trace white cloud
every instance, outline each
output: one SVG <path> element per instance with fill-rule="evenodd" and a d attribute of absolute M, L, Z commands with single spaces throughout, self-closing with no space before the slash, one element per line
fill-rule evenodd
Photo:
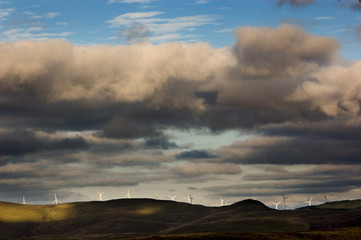
<path fill-rule="evenodd" d="M 71 32 L 51 33 L 47 32 L 43 32 L 44 30 L 43 28 L 39 27 L 32 27 L 28 28 L 17 28 L 8 30 L 4 32 L 4 35 L 7 36 L 8 40 L 12 42 L 14 42 L 25 39 L 30 40 L 45 40 L 51 38 L 63 38 L 72 34 Z"/>
<path fill-rule="evenodd" d="M 224 28 L 222 29 L 214 32 L 221 33 L 227 33 L 234 32 L 234 29 L 232 28 Z"/>
<path fill-rule="evenodd" d="M 173 18 L 160 18 L 155 16 L 163 14 L 163 12 L 155 11 L 149 12 L 136 12 L 123 14 L 116 17 L 106 22 L 110 23 L 110 27 L 125 28 L 131 28 L 135 24 L 140 24 L 144 26 L 148 29 L 152 37 L 160 37 L 163 35 L 168 35 L 173 34 L 174 37 L 175 34 L 184 35 L 184 33 L 181 34 L 182 31 L 195 31 L 197 27 L 208 24 L 212 24 L 215 20 L 215 17 L 210 15 L 205 15 L 185 16 Z"/>
<path fill-rule="evenodd" d="M 324 16 L 320 16 L 315 18 L 317 20 L 332 20 L 336 18 L 332 17 Z"/>
<path fill-rule="evenodd" d="M 355 30 L 346 28 L 344 29 L 340 29 L 328 32 L 331 34 L 342 33 L 347 32 L 351 32 Z"/>
<path fill-rule="evenodd" d="M 128 26 L 132 25 L 135 22 L 133 21 L 137 21 L 139 23 L 149 23 L 152 21 L 156 21 L 158 20 L 150 17 L 153 17 L 162 14 L 163 12 L 156 11 L 153 11 L 149 12 L 140 12 L 128 13 L 120 15 L 116 17 L 111 20 L 107 21 L 111 26 L 112 27 L 119 27 L 123 25 Z"/>
<path fill-rule="evenodd" d="M 66 22 L 57 22 L 56 25 L 61 25 L 66 26 L 70 25 Z"/>
<path fill-rule="evenodd" d="M 43 15 L 47 18 L 53 18 L 60 15 L 58 12 L 50 12 Z"/>
<path fill-rule="evenodd" d="M 14 11 L 16 10 L 12 8 L 7 8 L 9 9 L 0 9 L 0 21 L 7 19 L 5 18 L 11 15 L 10 14 Z"/>
<path fill-rule="evenodd" d="M 33 19 L 45 19 L 43 18 L 51 19 L 56 17 L 60 15 L 60 13 L 58 12 L 50 12 L 43 14 L 38 14 L 37 16 L 35 12 L 28 11 L 24 11 L 23 13 Z"/>
<path fill-rule="evenodd" d="M 197 5 L 204 4 L 206 4 L 210 1 L 208 0 L 198 0 L 194 3 Z"/>
<path fill-rule="evenodd" d="M 23 13 L 26 15 L 34 15 L 36 13 L 29 11 L 24 11 Z"/>

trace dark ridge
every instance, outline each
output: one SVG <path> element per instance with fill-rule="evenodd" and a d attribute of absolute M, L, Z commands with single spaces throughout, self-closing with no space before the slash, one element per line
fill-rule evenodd
<path fill-rule="evenodd" d="M 233 204 L 229 206 L 230 208 L 235 209 L 242 209 L 250 211 L 254 211 L 271 210 L 270 208 L 265 205 L 261 202 L 256 200 L 249 199 L 245 199 L 247 200 L 240 201 Z"/>
<path fill-rule="evenodd" d="M 325 203 L 314 207 L 320 208 L 335 209 L 357 209 L 361 208 L 361 200 L 359 199 L 355 200 L 346 200 L 330 202 L 327 202 Z"/>

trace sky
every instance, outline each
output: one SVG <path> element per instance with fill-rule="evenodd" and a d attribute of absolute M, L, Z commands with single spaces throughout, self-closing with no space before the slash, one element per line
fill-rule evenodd
<path fill-rule="evenodd" d="M 321 204 L 326 194 L 328 201 L 361 198 L 361 3 L 356 0 L 185 0 L 0 0 L 0 201 L 21 203 L 24 195 L 28 204 L 52 204 L 55 192 L 61 203 L 98 200 L 98 191 L 103 193 L 103 200 L 124 198 L 129 190 L 132 197 L 169 199 L 169 195 L 177 195 L 176 201 L 185 202 L 190 193 L 195 204 L 219 206 L 221 197 L 231 204 L 251 197 L 273 208 L 272 202 L 282 201 L 282 194 L 287 197 L 286 208 L 295 208 L 307 205 L 305 201 L 312 197 L 312 204 Z"/>

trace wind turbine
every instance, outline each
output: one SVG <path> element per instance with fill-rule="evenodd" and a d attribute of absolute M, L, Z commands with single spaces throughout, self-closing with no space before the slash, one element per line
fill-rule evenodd
<path fill-rule="evenodd" d="M 56 205 L 60 202 L 57 198 L 56 192 L 54 196 L 54 201 L 51 203 Z"/>
<path fill-rule="evenodd" d="M 283 202 L 283 209 L 287 209 L 286 203 L 286 199 L 289 198 L 283 195 L 285 194 L 281 193 L 282 194 Z"/>
<path fill-rule="evenodd" d="M 220 206 L 224 206 L 224 203 L 225 199 L 224 199 L 220 196 L 219 195 L 220 201 Z"/>
<path fill-rule="evenodd" d="M 278 210 L 278 205 L 282 202 L 274 203 L 276 202 L 271 202 L 275 205 L 275 209 Z"/>
<path fill-rule="evenodd" d="M 104 192 L 101 192 L 97 191 L 99 195 L 99 201 L 103 201 L 102 197 L 103 193 Z"/>
<path fill-rule="evenodd" d="M 307 206 L 311 206 L 312 198 L 310 195 L 310 199 L 307 201 L 303 201 L 309 205 Z"/>
<path fill-rule="evenodd" d="M 177 195 L 172 196 L 168 195 L 169 199 L 170 198 L 173 202 L 177 196 Z"/>
<path fill-rule="evenodd" d="M 156 192 L 155 199 L 159 200 L 157 199 L 159 199 L 158 192 Z"/>
<path fill-rule="evenodd" d="M 188 202 L 189 204 L 193 204 L 193 199 L 194 199 L 191 195 L 190 193 L 188 197 Z"/>
<path fill-rule="evenodd" d="M 21 204 L 26 204 L 25 196 L 23 196 L 23 203 Z"/>
<path fill-rule="evenodd" d="M 130 191 L 128 187 L 128 191 L 126 195 L 124 196 L 129 199 L 130 197 L 131 199 Z"/>
<path fill-rule="evenodd" d="M 324 192 L 322 200 L 325 202 L 327 202 L 328 198 L 327 200 L 326 192 L 325 194 Z"/>

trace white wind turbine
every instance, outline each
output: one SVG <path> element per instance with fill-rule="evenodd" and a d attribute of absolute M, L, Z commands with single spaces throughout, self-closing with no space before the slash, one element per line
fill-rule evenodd
<path fill-rule="evenodd" d="M 220 196 L 219 195 L 220 201 L 220 206 L 224 206 L 224 203 L 225 199 L 224 199 Z"/>
<path fill-rule="evenodd" d="M 188 197 L 188 202 L 189 204 L 193 204 L 193 199 L 194 199 L 191 195 L 190 193 Z"/>
<path fill-rule="evenodd" d="M 326 192 L 325 194 L 324 192 L 322 200 L 325 202 L 327 202 L 328 198 L 327 200 Z"/>
<path fill-rule="evenodd" d="M 307 201 L 303 201 L 309 205 L 307 206 L 311 206 L 312 198 L 310 195 L 310 199 Z"/>
<path fill-rule="evenodd" d="M 275 205 L 275 209 L 278 210 L 278 205 L 282 202 L 274 203 L 276 202 L 271 202 Z"/>
<path fill-rule="evenodd" d="M 288 197 L 287 197 L 283 195 L 285 194 L 281 193 L 282 194 L 283 202 L 283 209 L 287 209 L 286 200 Z"/>
<path fill-rule="evenodd" d="M 54 201 L 51 203 L 56 205 L 60 202 L 57 198 L 57 196 L 55 192 L 54 197 Z"/>
<path fill-rule="evenodd" d="M 168 195 L 169 199 L 170 198 L 173 202 L 177 196 L 177 195 L 172 196 Z"/>
<path fill-rule="evenodd" d="M 155 199 L 157 199 L 158 201 L 159 197 L 158 192 L 156 192 Z"/>
<path fill-rule="evenodd" d="M 21 204 L 26 204 L 25 196 L 23 196 L 23 203 Z"/>
<path fill-rule="evenodd" d="M 104 192 L 101 192 L 97 191 L 99 195 L 99 201 L 103 201 L 102 196 Z"/>
<path fill-rule="evenodd" d="M 131 198 L 131 197 L 129 188 L 128 187 L 128 191 L 126 195 L 124 196 L 129 199 Z"/>

